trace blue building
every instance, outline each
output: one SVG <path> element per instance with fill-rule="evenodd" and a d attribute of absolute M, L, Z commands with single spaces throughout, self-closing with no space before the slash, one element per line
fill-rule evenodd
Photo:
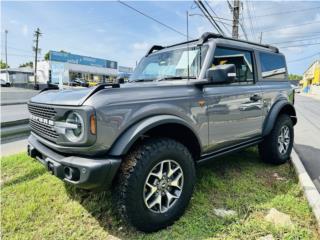
<path fill-rule="evenodd" d="M 59 84 L 60 80 L 64 84 L 69 84 L 69 82 L 77 78 L 83 79 L 89 82 L 95 83 L 110 82 L 114 80 L 117 76 L 118 72 L 118 62 L 110 60 L 79 55 L 66 52 L 50 51 L 49 54 L 49 60 L 38 62 L 37 74 L 37 78 L 39 83 L 45 83 Z"/>

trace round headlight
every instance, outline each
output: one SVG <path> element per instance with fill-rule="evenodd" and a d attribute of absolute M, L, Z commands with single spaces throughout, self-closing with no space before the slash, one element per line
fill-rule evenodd
<path fill-rule="evenodd" d="M 67 117 L 66 122 L 72 124 L 73 124 L 77 127 L 73 128 L 67 128 L 66 131 L 66 136 L 70 142 L 78 142 L 82 139 L 84 132 L 84 122 L 80 114 L 79 114 L 75 112 L 71 112 Z"/>

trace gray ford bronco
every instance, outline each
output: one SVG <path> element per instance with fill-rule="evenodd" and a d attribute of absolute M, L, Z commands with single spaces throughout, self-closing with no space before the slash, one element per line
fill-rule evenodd
<path fill-rule="evenodd" d="M 28 140 L 28 154 L 42 163 L 53 174 L 64 181 L 83 189 L 105 189 L 112 186 L 115 206 L 123 218 L 138 229 L 146 232 L 155 231 L 171 224 L 183 214 L 191 198 L 196 180 L 195 165 L 214 160 L 217 157 L 254 145 L 258 145 L 261 159 L 267 163 L 280 164 L 284 163 L 289 159 L 293 144 L 294 134 L 293 127 L 297 121 L 294 104 L 294 92 L 289 83 L 285 58 L 275 47 L 233 39 L 210 33 L 205 33 L 198 39 L 170 46 L 153 46 L 140 61 L 128 83 L 120 84 L 103 84 L 93 88 L 59 90 L 55 89 L 47 89 L 31 99 L 29 103 L 31 134 Z"/>

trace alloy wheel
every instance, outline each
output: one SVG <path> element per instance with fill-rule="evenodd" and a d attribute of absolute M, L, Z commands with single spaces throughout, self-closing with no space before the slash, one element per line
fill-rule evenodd
<path fill-rule="evenodd" d="M 163 160 L 154 167 L 152 169 L 148 175 L 145 182 L 143 196 L 144 202 L 147 208 L 151 211 L 155 213 L 163 213 L 169 210 L 176 203 L 180 196 L 182 191 L 184 179 L 183 171 L 180 165 L 176 161 L 172 160 Z"/>
<path fill-rule="evenodd" d="M 290 143 L 290 134 L 289 127 L 285 125 L 286 126 L 282 126 L 282 129 L 281 127 L 280 132 L 278 138 L 278 149 L 280 154 L 283 155 L 287 153 Z"/>

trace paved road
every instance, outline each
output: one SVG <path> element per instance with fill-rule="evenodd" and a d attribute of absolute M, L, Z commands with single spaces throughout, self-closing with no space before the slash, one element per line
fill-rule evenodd
<path fill-rule="evenodd" d="M 14 154 L 20 153 L 22 152 L 26 152 L 27 150 L 27 137 L 23 137 L 25 138 L 14 141 L 2 144 L 1 143 L 0 156 L 8 156 Z"/>
<path fill-rule="evenodd" d="M 301 159 L 306 169 L 318 190 L 320 193 L 320 101 L 314 98 L 303 96 L 297 94 L 295 106 L 297 111 L 298 123 L 295 127 L 295 143 L 294 147 Z"/>
<path fill-rule="evenodd" d="M 27 105 L 25 104 L 19 104 L 17 105 L 11 105 L 1 106 L 1 123 L 6 122 L 14 121 L 18 120 L 25 119 L 29 118 L 29 114 L 28 112 Z"/>
<path fill-rule="evenodd" d="M 40 92 L 35 90 L 29 89 L 20 88 L 12 87 L 0 87 L 1 95 L 1 105 L 11 104 L 20 103 L 25 103 L 32 97 L 39 93 Z"/>

